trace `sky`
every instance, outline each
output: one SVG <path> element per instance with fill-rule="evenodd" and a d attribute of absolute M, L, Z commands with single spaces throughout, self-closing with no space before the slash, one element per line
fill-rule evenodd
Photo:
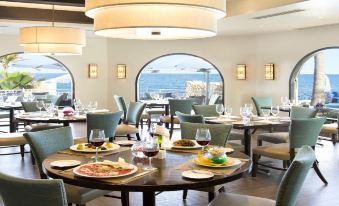
<path fill-rule="evenodd" d="M 339 74 L 339 49 L 328 49 L 323 51 L 325 54 L 325 66 L 326 74 Z M 313 74 L 314 72 L 314 58 L 310 58 L 303 66 L 301 72 L 299 73 L 304 74 Z"/>

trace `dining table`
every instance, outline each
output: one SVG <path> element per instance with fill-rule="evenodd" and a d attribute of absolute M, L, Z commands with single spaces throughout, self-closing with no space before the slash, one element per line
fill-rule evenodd
<path fill-rule="evenodd" d="M 141 100 L 141 102 L 145 103 L 147 108 L 165 108 L 165 115 L 169 115 L 169 104 L 168 100 Z"/>
<path fill-rule="evenodd" d="M 183 152 L 175 152 L 170 150 L 166 151 L 166 156 L 164 159 L 152 158 L 152 166 L 157 169 L 146 172 L 142 168 L 148 165 L 147 158 L 142 158 L 134 156 L 129 148 L 117 153 L 113 153 L 109 155 L 103 155 L 103 160 L 117 161 L 122 158 L 127 162 L 132 164 L 138 167 L 138 172 L 134 174 L 125 177 L 101 178 L 95 178 L 83 177 L 75 174 L 72 168 L 57 168 L 51 166 L 51 162 L 58 160 L 79 160 L 81 164 L 85 164 L 91 161 L 90 157 L 86 154 L 81 155 L 81 153 L 74 154 L 66 152 L 58 152 L 47 157 L 43 162 L 43 166 L 47 175 L 52 178 L 61 179 L 68 184 L 89 188 L 115 191 L 130 192 L 142 192 L 143 196 L 143 206 L 153 206 L 157 204 L 155 198 L 156 192 L 161 191 L 163 192 L 204 188 L 224 184 L 241 178 L 245 173 L 249 171 L 251 164 L 251 159 L 245 154 L 238 152 L 234 152 L 228 156 L 239 158 L 240 164 L 236 166 L 225 168 L 214 168 L 195 165 L 192 160 L 197 157 L 197 153 Z M 212 178 L 194 180 L 185 178 L 181 175 L 183 171 L 189 169 L 197 169 L 210 171 L 215 174 Z M 144 171 L 139 173 L 139 170 Z"/>
<path fill-rule="evenodd" d="M 21 110 L 22 108 L 22 106 L 20 102 L 17 102 L 13 103 L 5 103 L 0 105 L 0 110 L 5 110 L 9 111 L 9 132 L 12 133 L 16 132 L 16 128 L 15 115 L 15 110 Z"/>
<path fill-rule="evenodd" d="M 37 112 L 32 112 L 30 113 L 20 114 L 16 116 L 15 117 L 16 120 L 20 122 L 23 122 L 28 124 L 33 123 L 56 123 L 63 124 L 63 126 L 68 126 L 71 124 L 69 123 L 82 122 L 86 122 L 86 117 L 85 115 L 77 116 L 51 116 L 42 112 L 43 113 Z"/>

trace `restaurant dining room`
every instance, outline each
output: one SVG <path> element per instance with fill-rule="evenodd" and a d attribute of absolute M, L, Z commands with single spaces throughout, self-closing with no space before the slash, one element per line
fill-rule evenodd
<path fill-rule="evenodd" d="M 0 206 L 205 206 L 339 206 L 339 182 L 337 178 L 339 169 L 339 136 L 339 0 L 57 0 L 0 0 Z"/>

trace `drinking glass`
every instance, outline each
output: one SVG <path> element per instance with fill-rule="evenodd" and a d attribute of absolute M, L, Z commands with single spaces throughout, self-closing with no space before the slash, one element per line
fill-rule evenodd
<path fill-rule="evenodd" d="M 28 98 L 29 101 L 32 102 L 34 101 L 35 97 L 34 95 L 29 95 Z"/>
<path fill-rule="evenodd" d="M 226 119 L 230 119 L 232 112 L 232 108 L 230 107 L 225 107 L 225 113 Z"/>
<path fill-rule="evenodd" d="M 268 120 L 268 118 L 270 115 L 271 110 L 269 109 L 263 109 L 261 110 L 262 112 L 263 117 L 264 115 L 265 120 Z"/>
<path fill-rule="evenodd" d="M 295 104 L 295 100 L 288 100 L 288 101 L 289 108 L 293 108 L 291 107 Z"/>
<path fill-rule="evenodd" d="M 43 107 L 44 109 L 44 101 L 38 101 L 36 104 L 37 108 L 40 110 L 40 114 Z"/>
<path fill-rule="evenodd" d="M 242 122 L 245 126 L 246 125 L 250 122 L 250 116 L 251 114 L 250 107 L 249 107 L 245 105 L 244 107 L 240 107 L 240 114 L 242 118 Z"/>
<path fill-rule="evenodd" d="M 95 100 L 92 104 L 92 110 L 96 110 L 98 107 L 98 102 L 96 101 Z"/>
<path fill-rule="evenodd" d="M 195 138 L 198 144 L 202 146 L 202 152 L 204 151 L 205 147 L 206 146 L 210 143 L 211 139 L 211 137 L 210 132 L 208 128 L 198 128 L 196 132 L 196 134 Z"/>
<path fill-rule="evenodd" d="M 54 107 L 54 104 L 52 103 L 45 103 L 44 106 L 45 109 L 49 115 L 51 114 Z"/>
<path fill-rule="evenodd" d="M 148 157 L 149 159 L 149 163 L 148 167 L 145 167 L 144 170 L 153 170 L 157 168 L 152 167 L 152 166 L 151 162 L 153 157 L 157 155 L 159 151 L 159 147 L 157 139 L 158 138 L 150 137 L 148 138 L 147 138 L 143 145 L 142 151 L 144 155 Z"/>
<path fill-rule="evenodd" d="M 216 107 L 216 112 L 220 115 L 218 116 L 222 115 L 223 111 L 224 113 L 224 108 L 223 104 L 217 104 Z"/>
<path fill-rule="evenodd" d="M 279 113 L 279 106 L 271 106 L 271 112 L 274 117 L 277 117 Z"/>
<path fill-rule="evenodd" d="M 89 142 L 90 140 L 91 145 L 95 146 L 96 148 L 95 162 L 98 162 L 98 149 L 104 144 L 105 140 L 105 135 L 104 130 L 98 129 L 92 129 L 90 133 Z"/>
<path fill-rule="evenodd" d="M 288 97 L 284 96 L 286 97 L 281 97 L 281 102 L 283 107 L 286 107 L 288 105 L 289 101 Z"/>

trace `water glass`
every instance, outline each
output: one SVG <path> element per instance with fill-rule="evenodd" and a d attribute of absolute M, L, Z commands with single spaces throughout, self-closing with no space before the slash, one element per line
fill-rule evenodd
<path fill-rule="evenodd" d="M 35 97 L 34 95 L 29 95 L 28 98 L 29 101 L 32 102 L 34 101 Z"/>
<path fill-rule="evenodd" d="M 202 153 L 204 150 L 205 146 L 207 146 L 210 142 L 211 141 L 211 137 L 210 132 L 208 128 L 198 128 L 196 132 L 196 134 L 195 138 L 198 144 L 202 146 Z"/>
<path fill-rule="evenodd" d="M 232 112 L 232 108 L 230 107 L 225 107 L 225 113 L 226 119 L 230 119 Z"/>
<path fill-rule="evenodd" d="M 242 118 L 242 123 L 245 125 L 249 124 L 250 120 L 250 118 L 251 112 L 249 107 L 247 106 L 243 106 L 245 107 L 241 107 L 240 110 L 240 114 Z"/>
<path fill-rule="evenodd" d="M 43 107 L 44 109 L 45 104 L 44 106 L 44 101 L 41 101 L 41 100 L 36 103 L 37 108 L 40 110 L 40 114 Z"/>
<path fill-rule="evenodd" d="M 104 144 L 105 140 L 105 135 L 104 130 L 98 129 L 92 129 L 90 133 L 89 142 L 90 140 L 91 145 L 95 146 L 96 148 L 95 162 L 98 162 L 98 149 Z"/>
<path fill-rule="evenodd" d="M 144 170 L 152 170 L 157 169 L 153 167 L 151 161 L 152 163 L 152 158 L 157 155 L 159 151 L 159 147 L 158 143 L 157 138 L 150 137 L 148 138 L 147 138 L 143 145 L 142 151 L 144 155 L 148 157 L 149 159 L 149 163 L 148 167 L 145 167 Z"/>
<path fill-rule="evenodd" d="M 283 107 L 286 107 L 288 105 L 289 101 L 288 97 L 284 96 L 286 97 L 281 97 L 281 102 Z"/>
<path fill-rule="evenodd" d="M 271 114 L 275 117 L 277 117 L 280 111 L 279 108 L 279 106 L 271 106 Z"/>
<path fill-rule="evenodd" d="M 222 115 L 223 111 L 224 113 L 224 108 L 223 104 L 217 104 L 216 107 L 216 112 L 220 115 L 218 116 Z"/>
<path fill-rule="evenodd" d="M 271 110 L 269 109 L 263 109 L 261 110 L 263 117 L 264 115 L 265 120 L 268 120 L 268 118 L 270 115 Z"/>

